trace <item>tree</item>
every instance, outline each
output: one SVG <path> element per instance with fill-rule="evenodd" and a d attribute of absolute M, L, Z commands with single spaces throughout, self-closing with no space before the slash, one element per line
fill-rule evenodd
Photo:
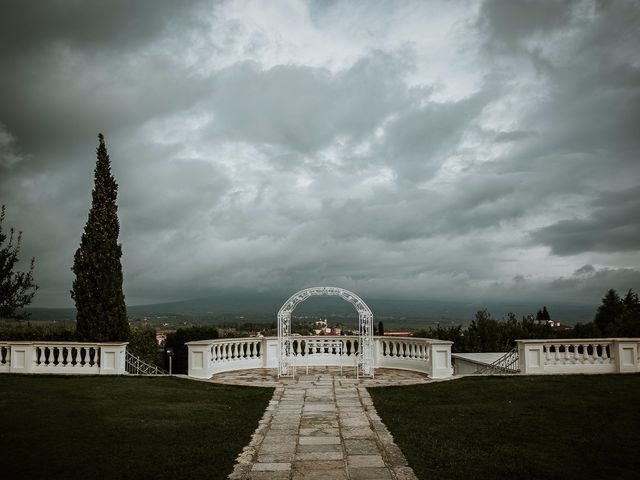
<path fill-rule="evenodd" d="M 17 239 L 13 227 L 7 236 L 1 228 L 5 217 L 5 205 L 0 208 L 0 318 L 24 318 L 29 315 L 23 312 L 17 314 L 16 311 L 30 304 L 38 287 L 34 284 L 33 274 L 35 262 L 35 258 L 31 259 L 29 271 L 24 272 L 15 272 L 14 269 L 19 260 L 22 232 L 18 232 Z M 4 244 L 8 237 L 8 244 Z"/>
<path fill-rule="evenodd" d="M 622 300 L 623 308 L 622 318 L 620 324 L 617 334 L 623 336 L 632 337 L 636 337 L 640 336 L 640 299 L 637 293 L 630 289 Z"/>
<path fill-rule="evenodd" d="M 598 308 L 594 321 L 602 334 L 606 336 L 610 335 L 614 337 L 617 333 L 618 327 L 622 320 L 624 310 L 624 306 L 622 301 L 617 293 L 614 289 L 610 289 L 602 300 L 602 304 Z"/>
<path fill-rule="evenodd" d="M 121 341 L 127 339 L 130 332 L 122 286 L 123 278 L 121 262 L 122 248 L 118 243 L 119 223 L 117 212 L 117 184 L 111 172 L 110 162 L 103 135 L 99 133 L 99 141 L 92 196 L 92 203 L 79 247 L 75 254 L 72 270 L 76 275 L 71 293 L 77 307 L 77 334 L 81 340 L 96 341 Z"/>
<path fill-rule="evenodd" d="M 541 313 L 542 320 L 549 321 L 547 320 L 551 320 L 551 318 L 546 306 L 543 306 L 543 309 Z"/>
<path fill-rule="evenodd" d="M 384 329 L 383 322 L 381 321 L 379 321 L 378 326 L 378 335 L 380 336 L 384 336 Z"/>

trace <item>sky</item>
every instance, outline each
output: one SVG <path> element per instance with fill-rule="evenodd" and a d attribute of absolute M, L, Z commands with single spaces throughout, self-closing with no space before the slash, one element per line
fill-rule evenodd
<path fill-rule="evenodd" d="M 71 267 L 89 211 L 98 132 L 104 133 L 117 183 L 125 297 L 129 305 L 199 298 L 227 289 L 290 294 L 314 285 L 341 286 L 365 298 L 476 299 L 597 303 L 609 288 L 640 291 L 640 4 L 635 1 L 419 1 L 228 1 L 57 1 L 31 2 L 8 0 L 0 17 L 0 200 L 8 208 L 4 226 L 23 231 L 22 269 L 33 255 L 38 291 L 33 306 L 70 307 Z"/>

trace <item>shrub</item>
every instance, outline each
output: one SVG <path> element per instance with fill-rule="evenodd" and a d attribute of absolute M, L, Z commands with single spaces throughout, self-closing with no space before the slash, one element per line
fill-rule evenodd
<path fill-rule="evenodd" d="M 195 326 L 197 327 L 182 328 L 178 329 L 174 332 L 168 334 L 165 344 L 167 348 L 173 348 L 174 353 L 172 369 L 173 373 L 187 373 L 188 365 L 188 349 L 185 343 L 190 341 L 212 339 L 217 339 L 219 336 L 218 331 L 215 327 L 203 326 Z M 168 369 L 168 361 L 165 355 L 165 368 Z"/>

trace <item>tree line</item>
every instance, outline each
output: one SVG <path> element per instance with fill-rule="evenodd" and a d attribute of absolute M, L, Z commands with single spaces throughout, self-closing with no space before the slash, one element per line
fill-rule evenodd
<path fill-rule="evenodd" d="M 592 322 L 578 323 L 572 327 L 559 328 L 550 324 L 551 317 L 545 306 L 535 317 L 531 315 L 519 319 L 511 312 L 501 319 L 496 319 L 485 309 L 478 311 L 469 326 L 438 326 L 416 331 L 413 336 L 425 338 L 435 338 L 454 342 L 452 352 L 497 352 L 508 351 L 516 346 L 516 340 L 521 339 L 603 338 L 608 337 L 640 337 L 640 301 L 637 293 L 630 289 L 623 298 L 612 288 L 605 294 Z"/>

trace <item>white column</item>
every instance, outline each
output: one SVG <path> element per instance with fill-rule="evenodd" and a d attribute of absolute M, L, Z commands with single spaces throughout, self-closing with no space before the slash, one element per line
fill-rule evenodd
<path fill-rule="evenodd" d="M 263 368 L 278 368 L 278 337 L 265 337 L 263 339 L 262 362 Z"/>
<path fill-rule="evenodd" d="M 451 362 L 451 346 L 453 342 L 443 341 L 444 342 L 432 343 L 430 345 L 430 366 L 429 377 L 434 378 L 446 378 L 453 375 L 453 370 Z"/>
<path fill-rule="evenodd" d="M 520 374 L 539 374 L 544 373 L 545 355 L 544 357 L 543 343 L 528 343 L 525 341 L 517 340 L 519 359 L 518 357 Z"/>
<path fill-rule="evenodd" d="M 34 348 L 30 342 L 16 342 L 11 344 L 11 358 L 10 373 L 31 373 L 33 368 L 34 357 Z"/>
<path fill-rule="evenodd" d="M 186 343 L 188 350 L 188 376 L 198 378 L 208 379 L 212 376 L 213 372 L 211 368 L 211 351 L 212 343 L 209 341 L 195 341 Z"/>
<path fill-rule="evenodd" d="M 612 354 L 615 356 L 614 360 L 617 373 L 632 373 L 640 371 L 640 367 L 638 357 L 638 343 L 637 339 L 620 339 L 613 342 Z"/>
<path fill-rule="evenodd" d="M 99 344 L 100 366 L 100 375 L 121 375 L 125 373 L 125 366 L 126 350 L 128 342 L 122 343 L 105 343 Z"/>

